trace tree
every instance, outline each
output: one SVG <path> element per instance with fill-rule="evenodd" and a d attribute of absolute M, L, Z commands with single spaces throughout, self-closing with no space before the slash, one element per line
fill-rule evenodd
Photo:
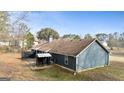
<path fill-rule="evenodd" d="M 22 48 L 24 47 L 24 36 L 26 35 L 27 31 L 29 31 L 30 30 L 26 24 L 21 22 L 15 25 L 11 35 L 12 35 L 12 38 L 13 36 L 11 43 L 13 44 L 11 45 L 15 47 Z M 16 48 L 16 49 L 17 49 L 18 48 Z"/>
<path fill-rule="evenodd" d="M 9 31 L 8 26 L 9 28 L 9 16 L 8 12 L 2 11 L 0 13 L 0 38 L 3 39 L 7 39 L 9 35 Z"/>
<path fill-rule="evenodd" d="M 113 34 L 110 33 L 108 36 L 108 46 L 111 47 L 115 46 L 116 44 L 116 40 L 115 42 Z"/>
<path fill-rule="evenodd" d="M 120 42 L 123 41 L 123 35 L 121 33 L 120 35 L 116 32 L 112 33 L 111 32 L 108 36 L 108 43 L 109 47 L 112 47 L 110 48 L 115 47 L 121 47 L 123 43 L 124 42 Z"/>
<path fill-rule="evenodd" d="M 29 31 L 30 30 L 26 24 L 24 23 L 19 23 L 17 29 L 18 29 L 17 32 L 17 37 L 21 40 L 23 40 L 24 37 L 28 30 Z"/>
<path fill-rule="evenodd" d="M 10 45 L 19 45 L 20 41 L 22 41 L 22 40 L 24 36 L 24 32 L 27 31 L 26 25 L 27 26 L 24 22 L 26 17 L 27 17 L 28 12 L 8 12 L 2 11 L 4 12 L 0 12 L 0 40 L 2 40 L 6 42 L 9 42 L 9 47 L 13 47 L 11 48 L 14 49 L 14 47 Z M 15 49 L 19 48 L 17 47 L 19 46 L 15 47 Z"/>
<path fill-rule="evenodd" d="M 15 19 L 10 21 L 12 21 L 12 26 L 13 26 L 21 22 L 27 21 L 26 20 L 26 19 L 28 15 L 30 12 L 25 11 L 23 12 L 9 12 L 10 18 L 11 19 Z"/>
<path fill-rule="evenodd" d="M 118 34 L 119 33 L 115 32 L 113 34 L 115 40 L 119 39 L 118 38 Z"/>
<path fill-rule="evenodd" d="M 86 34 L 84 37 L 84 39 L 92 39 L 92 36 L 90 34 Z"/>
<path fill-rule="evenodd" d="M 11 41 L 11 45 L 15 47 L 17 49 L 18 48 L 22 48 L 23 50 L 24 44 L 24 37 L 26 33 L 29 29 L 25 22 L 27 17 L 29 13 L 30 12 L 9 12 L 11 21 L 11 29 L 10 34 L 11 32 L 11 38 L 12 36 L 10 43 Z M 19 46 L 21 47 L 18 47 Z"/>
<path fill-rule="evenodd" d="M 28 31 L 27 30 L 25 37 L 26 44 L 26 48 L 28 48 L 28 49 L 32 47 L 34 41 L 34 37 L 32 33 Z"/>
<path fill-rule="evenodd" d="M 14 21 L 12 20 L 11 19 L 12 23 L 11 21 L 11 26 L 12 30 L 11 33 L 15 39 L 15 37 L 20 37 L 21 40 L 22 38 L 23 37 L 25 32 L 27 31 L 28 27 L 25 22 L 27 17 L 29 13 L 30 12 L 10 12 L 9 15 L 10 13 L 10 18 L 13 19 L 14 19 Z"/>
<path fill-rule="evenodd" d="M 80 40 L 81 39 L 79 35 L 73 34 L 66 34 L 62 36 L 64 37 L 62 38 L 72 39 L 76 40 Z"/>
<path fill-rule="evenodd" d="M 119 39 L 120 41 L 124 40 L 124 33 L 121 33 Z"/>
<path fill-rule="evenodd" d="M 54 39 L 58 39 L 59 37 L 59 33 L 53 29 L 49 28 L 43 28 L 45 29 L 41 29 L 38 33 L 37 31 L 37 38 L 39 39 L 43 39 L 48 41 L 50 36 Z"/>

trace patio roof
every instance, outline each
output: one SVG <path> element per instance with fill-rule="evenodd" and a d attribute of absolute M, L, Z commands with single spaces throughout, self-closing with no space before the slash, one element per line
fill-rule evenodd
<path fill-rule="evenodd" d="M 37 57 L 41 58 L 46 57 L 52 57 L 52 55 L 48 53 L 39 53 L 38 52 Z"/>

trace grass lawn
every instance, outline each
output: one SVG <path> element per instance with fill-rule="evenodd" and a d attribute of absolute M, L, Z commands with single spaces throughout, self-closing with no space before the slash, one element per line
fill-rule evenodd
<path fill-rule="evenodd" d="M 105 80 L 109 81 L 110 80 L 124 80 L 124 63 L 119 62 L 115 62 L 113 61 L 109 63 L 111 64 L 110 65 L 106 67 L 94 69 L 93 70 L 85 71 L 80 73 L 75 76 L 74 77 L 73 73 L 63 69 L 57 66 L 52 66 L 54 67 L 43 70 L 35 72 L 35 75 L 38 77 L 43 77 L 47 79 L 48 80 L 70 80 L 68 81 L 73 80 L 87 80 L 85 81 L 89 80 L 100 81 Z"/>
<path fill-rule="evenodd" d="M 66 70 L 54 65 L 50 68 L 49 68 L 42 70 L 36 71 L 32 71 L 26 63 L 26 61 L 20 59 L 20 54 L 18 53 L 0 53 L 0 77 L 8 77 L 12 79 L 10 80 L 70 80 L 86 80 L 84 81 L 91 80 L 95 81 L 112 80 L 124 80 L 124 61 L 123 59 L 124 57 L 112 56 L 110 58 L 110 62 L 109 66 L 104 67 L 91 70 L 82 72 L 81 73 L 74 76 L 72 72 Z"/>

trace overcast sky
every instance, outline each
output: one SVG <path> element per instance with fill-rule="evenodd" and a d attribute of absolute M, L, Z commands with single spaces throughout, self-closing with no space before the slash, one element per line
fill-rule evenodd
<path fill-rule="evenodd" d="M 54 29 L 59 32 L 60 36 L 71 33 L 72 34 L 77 34 L 81 36 L 82 36 L 87 33 L 91 33 L 89 34 L 94 35 L 97 33 L 103 33 L 124 32 L 124 12 L 76 12 L 69 12 L 65 11 L 67 12 L 30 12 L 27 18 L 27 23 L 30 28 L 31 28 L 31 32 L 34 34 L 42 28 L 49 27 Z"/>

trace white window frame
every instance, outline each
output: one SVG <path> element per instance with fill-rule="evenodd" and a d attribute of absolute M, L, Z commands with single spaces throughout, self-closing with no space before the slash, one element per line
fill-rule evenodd
<path fill-rule="evenodd" d="M 64 60 L 64 64 L 67 65 L 69 64 L 68 60 L 68 56 L 65 56 Z"/>

